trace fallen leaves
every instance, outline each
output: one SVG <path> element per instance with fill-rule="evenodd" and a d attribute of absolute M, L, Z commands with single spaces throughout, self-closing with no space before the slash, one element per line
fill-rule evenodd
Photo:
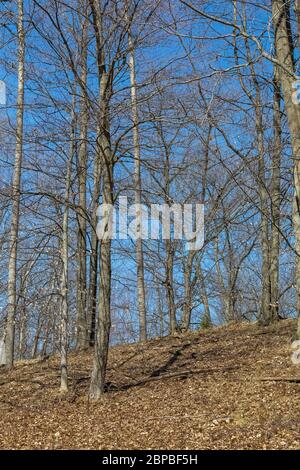
<path fill-rule="evenodd" d="M 141 344 L 115 347 L 111 349 L 107 382 L 109 391 L 99 403 L 90 403 L 87 398 L 92 358 L 92 351 L 70 354 L 70 392 L 65 398 L 59 395 L 59 358 L 49 358 L 46 362 L 22 361 L 10 372 L 0 371 L 0 448 L 5 449 L 230 449 L 300 449 L 300 370 L 291 363 L 290 341 L 295 325 L 293 321 L 284 321 L 265 329 L 256 325 L 236 324 L 172 338 L 155 339 Z"/>

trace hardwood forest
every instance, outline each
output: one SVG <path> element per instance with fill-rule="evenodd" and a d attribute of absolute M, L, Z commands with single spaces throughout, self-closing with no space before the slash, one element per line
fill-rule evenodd
<path fill-rule="evenodd" d="M 0 420 L 0 449 L 300 449 L 300 0 L 0 0 Z"/>

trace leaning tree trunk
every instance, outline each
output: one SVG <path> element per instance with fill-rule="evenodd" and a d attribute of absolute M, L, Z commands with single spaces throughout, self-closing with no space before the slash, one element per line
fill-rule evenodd
<path fill-rule="evenodd" d="M 18 0 L 18 87 L 17 110 L 16 147 L 13 179 L 12 188 L 12 211 L 9 255 L 8 274 L 8 311 L 5 336 L 6 363 L 8 367 L 12 367 L 14 360 L 15 326 L 16 309 L 17 297 L 16 293 L 17 285 L 16 273 L 17 269 L 17 251 L 19 227 L 20 188 L 21 178 L 21 173 L 23 146 L 23 127 L 24 105 L 24 71 L 25 49 L 24 15 L 23 12 L 23 0 Z"/>
<path fill-rule="evenodd" d="M 144 267 L 144 258 L 142 242 L 141 225 L 141 213 L 140 209 L 141 203 L 141 167 L 140 148 L 138 124 L 139 123 L 137 102 L 136 83 L 135 66 L 134 47 L 130 30 L 129 28 L 128 39 L 130 52 L 129 57 L 130 78 L 131 86 L 131 103 L 133 123 L 134 158 L 135 165 L 134 176 L 135 189 L 136 219 L 137 228 L 136 229 L 137 234 L 136 245 L 137 280 L 138 311 L 139 319 L 139 335 L 140 341 L 145 341 L 147 337 L 146 307 L 145 292 Z"/>
<path fill-rule="evenodd" d="M 294 193 L 293 216 L 293 221 L 295 237 L 296 265 L 296 291 L 297 301 L 298 323 L 297 334 L 300 340 L 300 109 L 299 104 L 293 99 L 294 95 L 295 69 L 293 55 L 293 47 L 290 22 L 290 3 L 283 0 L 272 0 L 272 10 L 273 22 L 275 33 L 275 41 L 277 58 L 280 64 L 279 70 L 279 74 L 285 105 L 291 138 L 294 166 Z"/>

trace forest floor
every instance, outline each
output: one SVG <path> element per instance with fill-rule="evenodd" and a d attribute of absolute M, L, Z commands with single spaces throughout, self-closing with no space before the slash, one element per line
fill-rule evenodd
<path fill-rule="evenodd" d="M 108 375 L 108 392 L 99 403 L 89 402 L 87 395 L 92 358 L 92 351 L 70 354 L 70 393 L 62 398 L 59 393 L 59 362 L 57 356 L 44 361 L 19 361 L 10 373 L 0 369 L 0 449 L 255 449 L 300 449 L 300 366 L 293 365 L 291 358 L 291 345 L 296 327 L 293 320 L 286 320 L 267 328 L 241 323 L 183 335 L 179 337 L 150 340 L 142 344 L 119 346 L 111 348 Z"/>

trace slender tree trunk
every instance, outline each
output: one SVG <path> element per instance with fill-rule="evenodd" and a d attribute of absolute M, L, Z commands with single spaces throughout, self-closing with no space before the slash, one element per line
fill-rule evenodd
<path fill-rule="evenodd" d="M 184 305 L 183 312 L 182 327 L 183 331 L 187 331 L 190 327 L 192 308 L 192 282 L 191 278 L 193 265 L 193 260 L 196 252 L 190 252 L 188 256 L 186 264 L 184 268 Z"/>
<path fill-rule="evenodd" d="M 91 237 L 90 269 L 89 299 L 88 306 L 90 332 L 89 330 L 89 342 L 90 346 L 93 346 L 95 341 L 96 315 L 97 301 L 97 285 L 99 261 L 99 242 L 96 231 L 97 221 L 97 210 L 99 202 L 101 178 L 101 153 L 98 144 L 97 145 L 94 167 L 94 183 L 92 205 Z"/>
<path fill-rule="evenodd" d="M 40 337 L 40 335 L 42 328 L 42 322 L 40 318 L 41 316 L 41 314 L 40 314 L 38 319 L 38 323 L 34 338 L 33 344 L 32 347 L 31 358 L 34 359 L 36 358 L 38 350 L 38 346 Z"/>
<path fill-rule="evenodd" d="M 250 50 L 247 39 L 245 40 L 247 55 L 250 65 L 251 75 L 255 91 L 255 97 L 251 99 L 254 105 L 255 117 L 255 123 L 257 139 L 258 163 L 258 177 L 260 208 L 260 225 L 262 260 L 262 268 L 261 272 L 262 278 L 262 284 L 261 303 L 259 320 L 262 324 L 267 325 L 272 322 L 271 309 L 271 300 L 270 296 L 271 292 L 270 265 L 269 231 L 269 214 L 268 193 L 266 185 L 265 155 L 263 117 L 262 110 L 262 103 L 259 84 L 257 78 L 256 72 L 253 64 Z"/>
<path fill-rule="evenodd" d="M 197 278 L 199 279 L 201 288 L 201 296 L 204 307 L 204 314 L 202 318 L 200 323 L 203 327 L 208 328 L 212 326 L 212 322 L 209 303 L 207 291 L 204 278 L 200 259 L 198 264 L 196 264 L 196 270 Z M 205 149 L 203 171 L 202 175 L 201 190 L 201 203 L 205 204 L 206 199 L 207 181 L 208 167 L 209 161 L 210 141 L 211 137 L 212 127 L 211 123 L 209 123 L 206 142 L 205 143 Z"/>
<path fill-rule="evenodd" d="M 174 294 L 174 264 L 175 242 L 167 239 L 165 243 L 167 256 L 166 261 L 166 286 L 168 307 L 169 317 L 169 334 L 173 335 L 177 330 L 176 308 Z M 159 132 L 163 145 L 165 152 L 165 158 L 163 171 L 164 177 L 164 188 L 165 202 L 169 207 L 171 206 L 170 181 L 170 148 L 164 137 L 163 130 L 161 126 L 159 128 Z"/>
<path fill-rule="evenodd" d="M 228 289 L 224 281 L 222 272 L 220 264 L 220 257 L 219 242 L 218 238 L 216 238 L 214 246 L 215 246 L 214 252 L 216 272 L 217 274 L 217 278 L 220 286 L 222 302 L 222 307 L 224 310 L 224 314 L 226 322 L 232 321 L 234 319 L 229 315 L 232 315 L 228 311 Z"/>
<path fill-rule="evenodd" d="M 282 149 L 281 136 L 281 116 L 280 101 L 281 103 L 279 80 L 277 67 L 275 67 L 274 74 L 274 93 L 273 116 L 274 140 L 274 146 L 272 162 L 271 198 L 271 214 L 272 218 L 271 235 L 270 264 L 271 296 L 271 316 L 272 320 L 279 318 L 279 266 L 280 244 L 280 234 L 279 230 L 280 222 L 280 200 L 281 196 L 280 179 L 281 153 Z"/>
<path fill-rule="evenodd" d="M 160 337 L 163 337 L 164 335 L 164 313 L 162 301 L 161 296 L 161 291 L 159 285 L 156 290 L 157 294 L 157 305 L 159 321 L 159 333 Z"/>
<path fill-rule="evenodd" d="M 146 307 L 145 292 L 144 267 L 144 258 L 141 234 L 141 213 L 140 209 L 141 203 L 141 194 L 142 190 L 141 183 L 141 167 L 140 148 L 138 124 L 139 123 L 138 112 L 136 83 L 135 64 L 134 47 L 130 29 L 129 27 L 128 38 L 130 52 L 129 56 L 130 80 L 131 84 L 131 103 L 133 123 L 134 158 L 135 164 L 134 176 L 135 190 L 135 203 L 137 208 L 136 217 L 137 229 L 136 252 L 137 274 L 137 285 L 138 305 L 140 341 L 145 341 L 147 337 Z"/>
<path fill-rule="evenodd" d="M 294 0 L 294 6 L 295 14 L 297 22 L 297 31 L 298 47 L 300 47 L 300 0 Z"/>
<path fill-rule="evenodd" d="M 232 276 L 230 276 L 229 285 L 229 287 L 226 298 L 226 315 L 228 319 L 228 321 L 233 321 L 237 320 L 236 303 L 236 288 L 235 284 L 232 280 Z"/>
<path fill-rule="evenodd" d="M 23 127 L 24 105 L 24 71 L 25 49 L 24 15 L 23 12 L 23 0 L 18 0 L 18 84 L 17 115 L 16 146 L 14 170 L 12 188 L 12 215 L 11 222 L 10 245 L 8 271 L 8 312 L 6 326 L 5 342 L 6 354 L 6 363 L 9 368 L 13 366 L 14 358 L 15 329 L 16 307 L 16 297 L 17 281 L 16 277 L 17 265 L 17 251 L 19 228 L 20 185 L 21 183 L 21 174 L 23 146 Z"/>
<path fill-rule="evenodd" d="M 25 270 L 21 284 L 22 303 L 20 317 L 19 333 L 18 354 L 19 359 L 23 358 L 25 350 L 26 334 L 28 314 L 27 313 L 26 297 L 27 289 L 28 277 L 30 273 L 32 267 L 34 263 L 33 264 L 33 260 Z"/>
<path fill-rule="evenodd" d="M 46 356 L 47 352 L 48 342 L 49 338 L 49 334 L 55 322 L 54 322 L 51 317 L 47 322 L 47 324 L 45 330 L 44 339 L 41 350 L 40 357 L 44 358 Z M 55 351 L 52 351 L 52 355 L 54 352 Z"/>
<path fill-rule="evenodd" d="M 260 206 L 260 228 L 261 242 L 262 264 L 261 270 L 262 286 L 259 320 L 260 323 L 266 325 L 272 321 L 271 310 L 271 290 L 270 267 L 270 250 L 269 227 L 269 214 L 268 193 L 266 185 L 265 156 L 263 118 L 262 109 L 262 103 L 259 83 L 253 61 L 251 50 L 248 39 L 244 37 L 247 59 L 250 67 L 251 77 L 255 93 L 250 92 L 247 87 L 241 73 L 239 76 L 241 85 L 245 93 L 254 106 L 255 118 L 255 124 L 257 139 L 258 165 L 258 187 Z M 243 24 L 245 28 L 247 22 L 246 7 L 246 2 L 243 0 L 242 4 Z M 234 0 L 234 19 L 237 23 L 237 2 Z M 236 43 L 236 35 L 235 37 L 235 45 L 234 50 L 235 54 L 236 64 L 239 64 Z"/>
<path fill-rule="evenodd" d="M 68 237 L 69 225 L 68 221 L 69 217 L 69 204 L 71 184 L 72 165 L 74 153 L 75 143 L 75 99 L 73 103 L 71 126 L 71 134 L 69 159 L 67 165 L 65 195 L 65 204 L 63 216 L 62 233 L 61 258 L 62 262 L 61 284 L 60 288 L 61 294 L 61 303 L 60 310 L 61 308 L 60 321 L 60 355 L 61 377 L 60 391 L 65 394 L 68 390 L 68 358 L 67 354 L 68 346 L 68 319 L 69 313 L 68 290 L 68 269 L 69 265 L 68 260 Z"/>
<path fill-rule="evenodd" d="M 176 332 L 177 328 L 176 313 L 175 301 L 174 296 L 174 290 L 173 271 L 174 255 L 174 251 L 171 240 L 166 240 L 166 249 L 167 253 L 166 268 L 166 284 L 167 296 L 169 316 L 169 334 L 172 335 Z"/>
<path fill-rule="evenodd" d="M 295 79 L 294 72 L 295 71 L 290 21 L 290 2 L 285 0 L 272 0 L 272 14 L 275 33 L 275 39 L 277 59 L 284 67 L 279 67 L 279 74 L 285 105 L 291 137 L 294 165 L 294 193 L 293 216 L 293 221 L 295 237 L 296 265 L 296 273 L 295 271 L 298 320 L 298 326 L 297 335 L 300 339 L 300 113 L 299 104 L 293 101 L 294 87 L 293 87 Z"/>
<path fill-rule="evenodd" d="M 88 107 L 86 93 L 84 93 L 81 99 L 80 122 L 80 130 L 78 156 L 78 177 L 79 199 L 78 224 L 78 242 L 77 246 L 78 254 L 77 300 L 77 349 L 85 349 L 88 345 L 87 303 L 87 274 L 86 259 L 87 251 L 86 247 L 87 235 L 87 231 L 86 192 L 87 164 L 87 139 L 88 117 Z M 81 70 L 81 80 L 82 86 L 85 91 L 87 84 L 87 21 L 84 17 L 82 28 Z"/>
<path fill-rule="evenodd" d="M 204 281 L 204 279 L 202 279 L 202 290 L 201 288 L 202 295 L 202 299 L 204 307 L 204 315 L 203 315 L 201 323 L 202 327 L 206 328 L 210 328 L 212 325 L 212 321 L 211 316 L 210 309 L 207 292 L 206 287 Z"/>
<path fill-rule="evenodd" d="M 269 245 L 268 201 L 268 195 L 266 187 L 265 170 L 265 154 L 263 140 L 264 136 L 263 131 L 263 126 L 261 110 L 261 102 L 259 98 L 255 104 L 257 136 L 258 144 L 258 168 L 259 190 L 260 205 L 261 227 L 261 238 L 262 260 L 262 283 L 261 306 L 260 316 L 259 321 L 265 325 L 269 324 L 272 320 L 270 314 L 270 303 L 271 305 L 270 296 L 270 276 Z"/>
<path fill-rule="evenodd" d="M 27 326 L 27 314 L 26 303 L 26 299 L 27 298 L 23 297 L 21 314 L 19 332 L 18 353 L 19 360 L 20 359 L 22 359 L 24 355 L 25 347 L 26 330 Z"/>

